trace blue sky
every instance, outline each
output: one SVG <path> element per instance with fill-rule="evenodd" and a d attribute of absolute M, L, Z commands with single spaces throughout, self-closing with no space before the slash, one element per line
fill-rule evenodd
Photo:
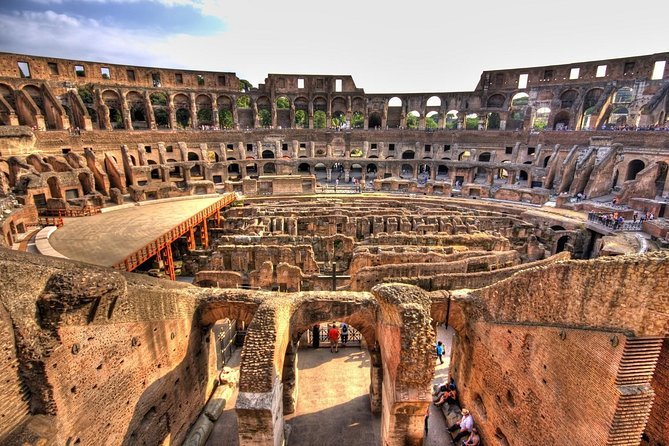
<path fill-rule="evenodd" d="M 128 64 L 208 70 L 231 71 L 257 85 L 270 73 L 333 74 L 351 74 L 358 86 L 369 92 L 409 92 L 472 91 L 483 70 L 537 66 L 640 55 L 669 51 L 664 22 L 669 14 L 669 3 L 665 0 L 646 0 L 641 9 L 599 1 L 565 0 L 558 2 L 540 2 L 525 0 L 462 2 L 440 0 L 401 2 L 374 0 L 338 0 L 334 3 L 305 0 L 0 0 L 0 51 Z"/>

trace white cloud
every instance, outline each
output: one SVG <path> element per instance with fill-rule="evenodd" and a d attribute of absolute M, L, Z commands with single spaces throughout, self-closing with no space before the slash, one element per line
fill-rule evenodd
<path fill-rule="evenodd" d="M 559 7 L 551 6 L 538 7 L 510 1 L 501 9 L 490 0 L 478 2 L 475 10 L 465 2 L 441 2 L 417 0 L 399 5 L 378 1 L 342 0 L 329 4 L 316 4 L 311 0 L 292 0 L 281 2 L 274 0 L 152 0 L 161 4 L 189 6 L 205 15 L 222 19 L 226 30 L 212 35 L 156 34 L 144 29 L 130 30 L 105 26 L 85 18 L 47 12 L 36 15 L 0 16 L 0 49 L 78 59 L 91 59 L 110 62 L 209 70 L 232 71 L 256 84 L 263 82 L 268 73 L 351 74 L 359 87 L 369 92 L 454 91 L 472 91 L 484 70 L 526 67 L 639 55 L 667 51 L 663 20 L 669 11 L 667 0 L 649 0 L 645 8 L 655 12 L 641 21 L 625 21 L 625 37 L 607 31 L 606 24 L 620 23 L 623 18 L 621 11 L 578 0 L 563 0 Z M 583 25 L 584 17 L 596 17 L 597 24 Z M 85 0 L 103 2 L 127 2 L 140 0 Z M 37 0 L 55 2 L 72 0 Z"/>

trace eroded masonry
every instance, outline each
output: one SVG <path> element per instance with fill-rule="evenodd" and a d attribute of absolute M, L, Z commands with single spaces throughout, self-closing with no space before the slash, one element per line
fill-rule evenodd
<path fill-rule="evenodd" d="M 421 445 L 434 368 L 435 326 L 445 322 L 456 329 L 449 372 L 459 386 L 460 405 L 470 409 L 485 444 L 508 446 L 536 444 L 669 445 L 669 256 L 668 252 L 669 52 L 622 59 L 484 72 L 472 93 L 368 94 L 348 76 L 272 74 L 255 89 L 234 74 L 139 67 L 0 53 L 0 245 L 0 340 L 3 352 L 0 362 L 0 443 L 11 445 L 115 445 L 204 444 L 235 385 L 239 392 L 235 407 L 239 445 L 282 445 L 286 440 L 284 415 L 294 412 L 300 398 L 297 359 L 313 325 L 339 320 L 353 327 L 370 356 L 369 411 L 380 415 L 383 445 Z M 222 375 L 218 329 L 221 320 L 230 332 L 244 335 L 238 379 Z M 191 276 L 194 286 L 168 280 Z"/>

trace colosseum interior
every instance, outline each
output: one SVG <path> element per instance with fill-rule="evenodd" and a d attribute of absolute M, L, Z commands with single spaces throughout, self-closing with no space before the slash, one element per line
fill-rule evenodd
<path fill-rule="evenodd" d="M 449 374 L 459 386 L 459 406 L 469 408 L 485 445 L 669 445 L 669 178 L 669 53 L 550 66 L 484 71 L 473 92 L 368 94 L 349 76 L 271 74 L 255 88 L 231 73 L 154 68 L 0 53 L 0 290 L 0 387 L 0 443 L 8 445 L 206 445 L 214 428 L 233 431 L 236 445 L 292 445 L 286 419 L 300 403 L 298 356 L 305 355 L 313 326 L 333 322 L 350 324 L 369 358 L 367 408 L 379 421 L 378 443 L 385 445 L 423 445 L 424 416 L 432 401 L 437 329 L 453 329 Z M 225 366 L 225 349 L 242 346 L 238 369 Z M 225 409 L 233 414 L 234 422 L 219 422 Z M 455 413 L 442 411 L 449 423 Z"/>

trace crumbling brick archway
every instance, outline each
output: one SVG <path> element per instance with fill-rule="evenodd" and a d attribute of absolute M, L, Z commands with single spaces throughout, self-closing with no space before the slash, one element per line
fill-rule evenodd
<path fill-rule="evenodd" d="M 432 343 L 434 336 L 430 315 L 431 302 L 426 292 L 412 286 L 396 284 L 384 284 L 374 288 L 371 293 L 349 293 L 343 301 L 340 295 L 333 293 L 301 293 L 291 298 L 287 295 L 275 295 L 263 301 L 249 326 L 242 355 L 239 393 L 236 406 L 240 445 L 274 445 L 283 442 L 283 403 L 285 394 L 283 384 L 287 353 L 289 361 L 300 333 L 320 320 L 346 320 L 362 330 L 366 340 L 378 346 L 380 370 L 376 372 L 383 376 L 379 391 L 381 399 L 381 437 L 386 445 L 421 445 L 423 434 L 423 416 L 429 401 L 429 386 L 434 370 Z"/>

